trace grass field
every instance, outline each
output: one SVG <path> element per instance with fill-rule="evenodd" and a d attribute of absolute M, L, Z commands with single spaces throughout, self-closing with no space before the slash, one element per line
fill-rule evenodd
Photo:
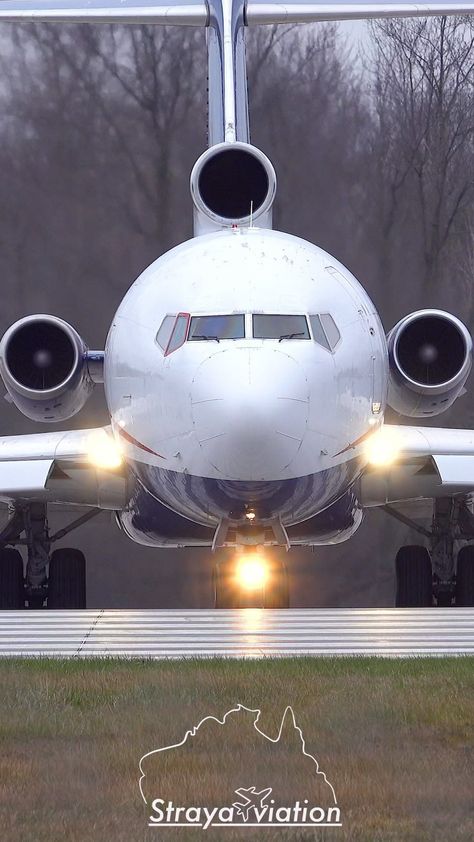
<path fill-rule="evenodd" d="M 394 842 L 448 840 L 454 842 L 474 839 L 474 659 L 326 659 L 305 658 L 256 661 L 207 660 L 178 662 L 102 661 L 1 661 L 0 668 L 0 839 L 4 842 L 95 842 L 99 840 L 130 842 L 162 839 L 195 840 L 207 834 L 213 839 L 340 840 Z M 276 733 L 286 705 L 292 705 L 309 749 L 333 783 L 342 814 L 343 829 L 317 830 L 147 829 L 149 811 L 139 795 L 139 757 L 154 748 L 177 742 L 206 715 L 221 716 L 237 703 L 262 710 L 260 725 L 267 733 Z M 197 750 L 184 761 L 179 752 L 169 759 L 166 774 L 182 792 L 199 792 L 201 803 L 221 797 L 223 771 L 246 756 L 238 731 L 228 732 L 225 746 L 213 746 L 214 755 L 204 756 Z M 285 764 L 289 787 L 305 788 L 308 770 Z"/>

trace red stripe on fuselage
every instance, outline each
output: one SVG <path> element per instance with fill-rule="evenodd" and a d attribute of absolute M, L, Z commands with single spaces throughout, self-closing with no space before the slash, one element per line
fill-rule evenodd
<path fill-rule="evenodd" d="M 355 448 L 359 445 L 363 443 L 369 436 L 373 435 L 377 428 L 372 427 L 357 439 L 349 444 L 344 448 L 337 453 L 333 455 L 333 458 L 343 454 L 350 450 Z"/>
<path fill-rule="evenodd" d="M 120 428 L 119 432 L 122 437 L 127 441 L 137 447 L 146 452 L 159 457 L 159 458 L 166 459 L 165 457 L 140 442 L 124 429 Z"/>

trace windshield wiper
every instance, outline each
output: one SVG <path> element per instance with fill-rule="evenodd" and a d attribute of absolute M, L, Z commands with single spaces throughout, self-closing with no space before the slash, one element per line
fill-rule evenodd
<path fill-rule="evenodd" d="M 219 344 L 220 340 L 218 336 L 206 335 L 194 335 L 191 337 L 191 341 L 194 340 L 206 340 L 208 341 L 213 340 L 218 342 Z"/>
<path fill-rule="evenodd" d="M 282 335 L 279 338 L 279 342 L 280 342 L 285 339 L 292 339 L 298 336 L 305 336 L 305 332 L 301 331 L 303 332 L 295 332 L 290 334 Z"/>

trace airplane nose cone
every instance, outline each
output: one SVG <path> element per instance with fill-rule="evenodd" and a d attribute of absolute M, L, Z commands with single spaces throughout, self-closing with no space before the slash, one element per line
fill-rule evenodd
<path fill-rule="evenodd" d="M 307 425 L 309 401 L 308 385 L 302 367 L 287 354 L 277 349 L 249 349 L 235 348 L 215 352 L 199 366 L 192 384 L 192 406 L 194 430 L 206 461 L 225 478 L 247 481 L 279 479 L 283 470 L 292 462 L 300 447 Z"/>

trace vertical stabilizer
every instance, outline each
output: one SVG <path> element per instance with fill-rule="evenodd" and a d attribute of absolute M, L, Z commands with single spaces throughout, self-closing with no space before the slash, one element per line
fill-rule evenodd
<path fill-rule="evenodd" d="M 249 128 L 245 44 L 244 0 L 210 0 L 210 8 L 209 25 L 207 30 L 209 107 L 208 118 L 209 146 L 224 142 L 232 142 L 239 141 L 249 143 L 250 139 Z"/>

